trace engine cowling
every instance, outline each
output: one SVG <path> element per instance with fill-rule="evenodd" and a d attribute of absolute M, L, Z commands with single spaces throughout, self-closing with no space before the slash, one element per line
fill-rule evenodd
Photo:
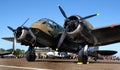
<path fill-rule="evenodd" d="M 72 38 L 76 37 L 79 33 L 80 35 L 80 33 L 83 29 L 83 25 L 82 27 L 81 23 L 79 19 L 80 19 L 80 16 L 72 16 L 67 19 L 66 20 L 64 24 L 64 28 L 66 28 L 68 25 L 67 31 L 66 29 L 68 36 L 70 36 Z"/>
<path fill-rule="evenodd" d="M 68 36 L 75 42 L 80 43 L 85 42 L 92 43 L 93 41 L 93 39 L 91 33 L 90 33 L 93 27 L 89 22 L 84 19 L 82 19 L 82 17 L 75 15 L 76 16 L 71 16 L 65 20 L 64 27 L 66 30 Z"/>
<path fill-rule="evenodd" d="M 21 41 L 21 44 L 24 45 L 29 45 L 35 42 L 35 38 L 34 37 L 31 33 L 29 28 L 25 27 L 18 27 L 16 31 L 16 37 L 18 41 Z"/>

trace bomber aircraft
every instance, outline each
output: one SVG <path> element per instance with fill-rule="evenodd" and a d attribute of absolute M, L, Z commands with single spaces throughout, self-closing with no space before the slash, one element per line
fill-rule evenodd
<path fill-rule="evenodd" d="M 35 47 L 49 47 L 59 52 L 67 52 L 76 53 L 78 56 L 78 64 L 87 64 L 88 62 L 88 56 L 97 56 L 98 54 L 105 55 L 112 55 L 116 53 L 117 53 L 117 51 L 103 50 L 99 50 L 95 48 L 98 46 L 106 45 L 110 44 L 120 42 L 120 24 L 118 25 L 107 26 L 98 28 L 93 28 L 93 26 L 85 19 L 88 19 L 92 17 L 96 16 L 99 14 L 95 14 L 84 17 L 82 17 L 78 15 L 73 15 L 69 17 L 68 18 L 64 11 L 60 5 L 58 5 L 59 8 L 62 14 L 65 18 L 64 27 L 61 26 L 52 20 L 47 18 L 44 18 L 39 20 L 34 23 L 29 27 L 25 27 L 24 25 L 28 20 L 28 19 L 20 26 L 16 29 L 11 28 L 13 27 L 8 26 L 9 29 L 13 32 L 14 36 L 14 37 L 1 38 L 13 42 L 13 51 L 14 53 L 14 48 L 16 44 L 17 41 L 17 43 L 21 43 L 21 45 L 24 45 L 29 46 L 26 57 L 27 61 L 35 61 L 36 57 L 35 52 Z M 92 46 L 92 50 L 91 48 Z"/>

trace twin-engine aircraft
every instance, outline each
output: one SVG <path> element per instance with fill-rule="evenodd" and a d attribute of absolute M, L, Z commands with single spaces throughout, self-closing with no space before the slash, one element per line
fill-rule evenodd
<path fill-rule="evenodd" d="M 82 17 L 78 15 L 73 15 L 69 17 L 68 18 L 61 6 L 60 5 L 58 6 L 62 14 L 65 18 L 64 27 L 61 26 L 52 20 L 45 18 L 39 20 L 34 23 L 29 27 L 25 27 L 24 25 L 28 20 L 28 19 L 24 22 L 25 23 L 17 28 L 18 29 L 13 29 L 12 27 L 8 26 L 9 29 L 14 33 L 14 37 L 3 38 L 1 38 L 9 41 L 13 41 L 13 51 L 14 53 L 14 48 L 16 44 L 17 41 L 17 43 L 21 43 L 21 45 L 24 45 L 29 46 L 26 58 L 28 62 L 29 61 L 35 61 L 36 57 L 34 48 L 37 47 L 49 47 L 59 52 L 67 52 L 76 53 L 78 56 L 78 64 L 87 64 L 88 62 L 88 56 L 96 56 L 97 58 L 98 54 L 105 55 L 112 55 L 116 53 L 117 53 L 117 51 L 103 50 L 99 50 L 95 48 L 98 46 L 106 45 L 110 44 L 120 42 L 120 23 L 119 25 L 115 25 L 98 28 L 93 28 L 93 27 L 86 19 L 93 17 L 98 15 L 99 14 L 95 14 L 84 17 Z M 91 48 L 92 46 L 92 50 Z"/>

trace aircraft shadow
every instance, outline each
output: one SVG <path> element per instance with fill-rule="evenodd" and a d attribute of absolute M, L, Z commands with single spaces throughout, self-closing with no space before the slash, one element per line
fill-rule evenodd
<path fill-rule="evenodd" d="M 77 60 L 67 59 L 40 59 L 38 60 L 34 61 L 36 62 L 77 62 Z"/>
<path fill-rule="evenodd" d="M 59 62 L 62 63 L 60 62 L 64 63 L 68 62 L 69 63 L 77 63 L 77 62 L 76 58 L 75 60 L 71 59 L 41 59 L 34 61 L 37 62 L 53 62 L 57 63 Z M 120 61 L 115 60 L 114 62 L 114 60 L 110 61 L 105 60 L 101 60 L 99 61 L 89 61 L 89 63 L 93 64 L 97 63 L 102 64 L 120 64 Z"/>
<path fill-rule="evenodd" d="M 106 61 L 108 60 L 104 61 L 105 60 L 101 61 L 103 60 L 99 61 L 91 61 L 89 62 L 94 64 L 94 63 L 107 64 L 120 64 L 120 61 L 116 61 L 112 60 L 113 61 Z"/>

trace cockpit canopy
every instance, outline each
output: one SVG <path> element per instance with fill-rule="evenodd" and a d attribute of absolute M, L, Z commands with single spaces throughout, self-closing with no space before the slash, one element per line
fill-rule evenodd
<path fill-rule="evenodd" d="M 47 24 L 52 28 L 63 29 L 62 27 L 52 20 L 47 18 L 43 18 L 37 21 L 44 23 L 42 24 Z"/>

